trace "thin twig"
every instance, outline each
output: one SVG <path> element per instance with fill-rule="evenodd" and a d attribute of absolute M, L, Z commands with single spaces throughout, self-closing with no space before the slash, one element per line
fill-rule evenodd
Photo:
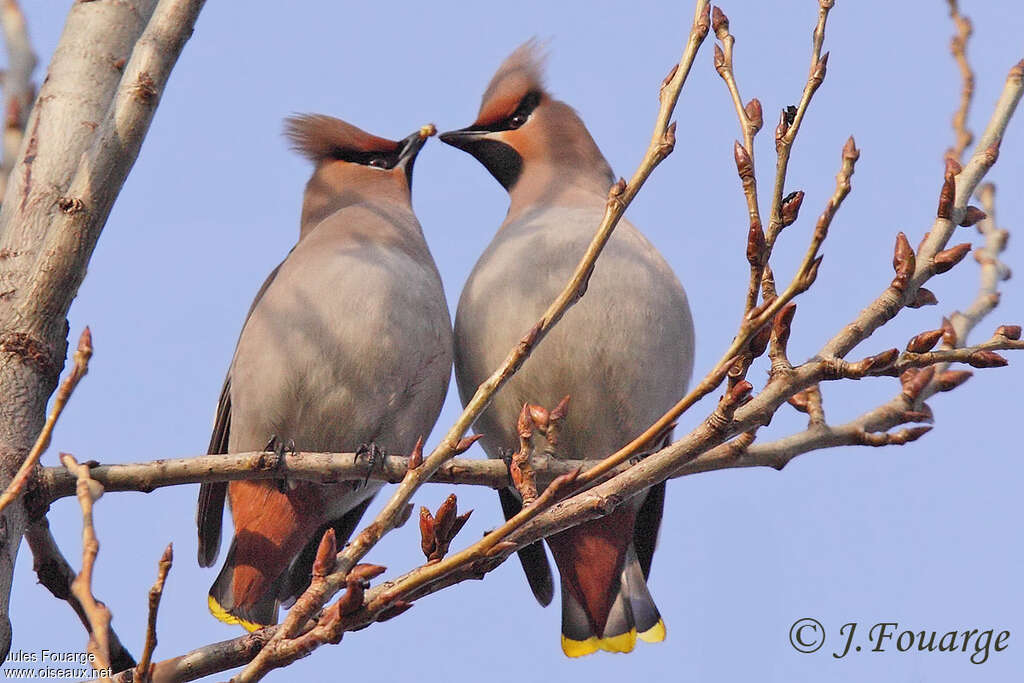
<path fill-rule="evenodd" d="M 76 574 L 56 543 L 45 517 L 29 526 L 25 534 L 33 556 L 33 568 L 39 581 L 56 598 L 67 602 L 75 612 L 88 633 L 92 635 L 92 627 L 87 614 L 75 595 L 70 590 Z M 108 628 L 111 665 L 116 672 L 136 667 L 135 660 L 121 642 L 113 628 Z"/>
<path fill-rule="evenodd" d="M 136 671 L 137 680 L 141 683 L 145 683 L 151 680 L 151 674 L 150 667 L 152 655 L 157 644 L 157 614 L 163 591 L 165 581 L 173 562 L 173 544 L 169 543 L 165 549 L 158 564 L 158 573 L 157 578 L 148 595 L 148 618 L 144 646 Z"/>
<path fill-rule="evenodd" d="M 51 436 L 56 423 L 78 383 L 88 370 L 88 366 L 93 350 L 90 330 L 86 326 L 81 335 L 73 358 L 74 366 L 57 391 L 49 414 L 32 448 L 9 485 L 0 497 L 0 512 L 4 509 L 21 494 L 40 458 L 50 443 Z"/>
<path fill-rule="evenodd" d="M 103 495 L 103 487 L 90 477 L 88 464 L 79 464 L 73 456 L 67 453 L 60 453 L 60 460 L 65 467 L 77 477 L 77 497 L 82 511 L 83 525 L 82 539 L 83 547 L 82 569 L 72 582 L 71 591 L 83 608 L 91 626 L 88 651 L 95 656 L 91 662 L 96 670 L 110 669 L 110 647 L 109 629 L 111 614 L 107 607 L 95 599 L 92 592 L 92 575 L 99 548 L 99 543 L 93 521 L 93 503 Z"/>
<path fill-rule="evenodd" d="M 972 144 L 974 136 L 967 126 L 969 109 L 973 95 L 975 78 L 966 54 L 967 45 L 972 33 L 972 24 L 970 19 L 960 14 L 957 0 L 947 0 L 951 17 L 958 31 L 951 41 L 951 53 L 958 65 L 961 75 L 962 86 L 959 105 L 953 117 L 952 124 L 955 137 L 954 146 L 947 150 L 947 156 L 951 157 L 958 161 L 962 160 L 963 152 Z"/>

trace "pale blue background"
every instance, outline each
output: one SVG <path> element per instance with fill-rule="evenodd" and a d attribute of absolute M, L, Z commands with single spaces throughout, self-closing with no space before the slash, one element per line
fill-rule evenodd
<path fill-rule="evenodd" d="M 200 454 L 206 445 L 215 401 L 244 314 L 263 277 L 293 245 L 308 163 L 289 152 L 279 133 L 283 116 L 296 111 L 329 112 L 385 137 L 400 138 L 430 120 L 444 131 L 472 122 L 484 87 L 502 58 L 530 35 L 550 39 L 549 83 L 554 93 L 577 108 L 618 174 L 629 176 L 648 142 L 662 76 L 679 56 L 690 22 L 692 2 L 568 2 L 466 3 L 441 0 L 427 3 L 208 3 L 174 73 L 139 158 L 111 216 L 70 315 L 72 337 L 91 324 L 97 350 L 90 370 L 57 429 L 48 465 L 58 449 L 109 463 Z M 938 429 L 906 448 L 849 448 L 802 457 L 785 470 L 724 471 L 672 482 L 651 587 L 670 630 L 665 645 L 640 644 L 633 654 L 569 661 L 558 650 L 559 610 L 536 606 L 514 561 L 487 577 L 425 599 L 402 618 L 348 636 L 270 680 L 457 681 L 587 680 L 758 681 L 1012 681 L 1024 666 L 1024 555 L 1021 551 L 1020 369 L 980 371 L 965 387 L 932 400 Z M 839 1 L 829 24 L 829 71 L 798 140 L 787 189 L 807 191 L 803 217 L 781 238 L 776 263 L 780 280 L 793 269 L 833 183 L 843 142 L 852 132 L 862 152 L 849 198 L 834 223 L 817 286 L 800 301 L 791 348 L 795 361 L 807 357 L 889 283 L 894 232 L 904 229 L 914 245 L 933 220 L 960 77 L 947 50 L 952 29 L 944 2 Z M 628 214 L 667 256 L 691 294 L 698 339 L 696 371 L 706 372 L 733 336 L 747 278 L 745 209 L 730 150 L 739 130 L 726 90 L 713 69 L 709 38 L 680 101 L 677 151 L 659 168 Z M 94 591 L 113 609 L 115 629 L 137 657 L 144 632 L 146 595 L 163 545 L 174 540 L 176 555 L 160 614 L 158 660 L 239 634 L 206 614 L 206 591 L 216 572 L 195 566 L 195 486 L 107 496 L 96 505 L 100 550 Z M 505 213 L 506 194 L 470 156 L 431 140 L 417 162 L 414 202 L 454 306 L 465 278 Z M 805 77 L 817 2 L 733 2 L 730 8 L 741 92 L 764 103 L 766 126 L 757 143 L 759 178 L 766 197 L 774 168 L 772 133 L 780 108 L 797 100 Z M 844 622 L 894 621 L 915 629 L 1010 629 L 1009 648 L 978 667 L 960 653 L 862 653 L 837 662 L 827 654 L 797 655 L 787 641 L 789 625 L 804 615 L 819 618 L 833 635 Z M 966 1 L 977 28 L 970 50 L 978 78 L 973 124 L 980 130 L 1011 66 L 1023 56 L 1024 10 L 1018 4 Z M 12 608 L 15 649 L 83 650 L 86 636 L 69 609 L 36 584 L 26 547 L 17 566 Z M 941 305 L 907 313 L 863 347 L 864 354 L 899 345 L 973 298 L 979 269 L 971 260 L 932 283 Z M 1019 234 L 1024 227 L 1022 120 L 1009 129 L 993 179 L 999 183 L 999 223 Z M 838 423 L 897 392 L 895 380 L 877 379 L 824 387 L 827 416 Z M 56 44 L 69 2 L 25 2 L 32 36 L 44 65 Z M 422 560 L 412 525 L 393 534 L 368 557 L 399 574 Z M 461 541 L 475 539 L 500 518 L 493 492 L 463 486 L 459 504 L 477 509 Z M 64 500 L 49 513 L 56 535 L 77 568 L 81 516 L 74 500 Z M 1020 282 L 1007 282 L 1001 305 L 979 334 L 1024 318 Z M 802 429 L 804 418 L 785 406 L 761 439 Z M 430 486 L 414 500 L 434 507 L 452 487 Z M 1012 238 L 1005 259 L 1024 269 L 1019 237 Z M 457 413 L 454 389 L 439 422 L 446 429 Z M 711 407 L 707 401 L 683 419 L 681 429 L 693 426 Z M 974 229 L 961 229 L 954 240 L 978 242 Z M 750 376 L 759 389 L 766 375 L 760 366 Z"/>

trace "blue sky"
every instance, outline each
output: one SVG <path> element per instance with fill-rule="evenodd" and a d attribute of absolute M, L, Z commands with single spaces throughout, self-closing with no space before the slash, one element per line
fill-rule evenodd
<path fill-rule="evenodd" d="M 430 121 L 443 131 L 470 123 L 491 73 L 509 52 L 532 35 L 549 41 L 549 88 L 578 110 L 618 175 L 631 175 L 650 137 L 661 79 L 680 54 L 693 9 L 690 2 L 536 2 L 481 6 L 443 0 L 427 4 L 359 3 L 208 3 L 171 79 L 139 158 L 109 219 L 69 318 L 73 337 L 90 324 L 97 353 L 59 426 L 45 463 L 55 464 L 58 449 L 107 463 L 202 454 L 221 383 L 244 315 L 261 280 L 294 243 L 308 163 L 288 151 L 280 134 L 282 117 L 307 110 L 339 116 L 375 134 L 398 139 Z M 1021 358 L 1011 355 L 1011 368 L 978 372 L 966 386 L 932 400 L 937 429 L 904 448 L 847 448 L 803 456 L 783 470 L 724 471 L 672 481 L 650 587 L 670 630 L 664 645 L 639 645 L 634 654 L 566 660 L 558 646 L 559 608 L 539 608 L 513 560 L 488 577 L 424 599 L 403 617 L 350 635 L 269 680 L 518 681 L 530 676 L 598 682 L 668 675 L 670 680 L 1007 681 L 1024 667 L 1024 597 L 1021 592 L 1019 398 Z M 806 359 L 890 282 L 893 235 L 903 229 L 914 245 L 933 220 L 960 77 L 947 51 L 952 29 L 944 2 L 839 1 L 829 21 L 829 70 L 797 140 L 787 190 L 806 190 L 803 215 L 780 239 L 775 264 L 780 279 L 794 269 L 834 181 L 843 142 L 853 133 L 861 152 L 851 194 L 834 222 L 818 282 L 798 303 L 791 358 Z M 627 213 L 671 262 L 691 296 L 697 336 L 696 373 L 706 372 L 733 336 L 746 284 L 745 209 L 730 150 L 739 131 L 726 89 L 714 71 L 709 38 L 679 102 L 677 150 L 655 173 Z M 196 567 L 194 521 L 196 486 L 139 494 L 108 494 L 95 507 L 100 549 L 94 592 L 111 607 L 119 637 L 138 655 L 145 627 L 147 595 L 163 545 L 173 540 L 176 554 L 160 614 L 158 660 L 240 633 L 208 616 L 205 597 L 216 571 Z M 417 161 L 414 201 L 453 309 L 464 280 L 506 212 L 506 194 L 474 159 L 433 139 Z M 760 184 L 769 187 L 775 159 L 771 132 L 780 108 L 796 102 L 805 79 L 817 2 L 806 1 L 728 5 L 741 93 L 761 98 L 767 123 L 756 146 Z M 979 666 L 960 653 L 868 652 L 833 659 L 841 625 L 858 621 L 860 630 L 888 620 L 914 630 L 1009 629 L 1008 647 Z M 976 27 L 969 53 L 978 78 L 972 123 L 980 131 L 1010 67 L 1023 58 L 1024 7 L 973 0 L 963 2 Z M 11 604 L 15 650 L 83 650 L 86 637 L 70 610 L 35 583 L 28 548 L 21 549 Z M 979 268 L 970 260 L 932 283 L 941 305 L 905 313 L 854 354 L 897 346 L 973 298 Z M 1022 121 L 1012 123 L 992 178 L 998 185 L 998 223 L 1014 232 L 1024 226 Z M 848 420 L 897 392 L 895 380 L 875 379 L 825 386 L 825 412 L 834 423 Z M 69 2 L 24 2 L 34 43 L 44 65 L 56 45 Z M 417 531 L 411 525 L 387 538 L 368 558 L 399 574 L 421 561 Z M 474 539 L 501 519 L 495 495 L 486 489 L 459 488 L 460 508 L 476 508 L 461 541 Z M 80 563 L 80 511 L 71 499 L 54 504 L 50 517 L 57 538 L 76 568 Z M 803 616 L 819 619 L 830 638 L 818 654 L 798 654 L 788 644 L 789 625 Z M 998 324 L 1024 321 L 1020 282 L 1005 285 L 1001 304 L 977 335 L 985 338 Z M 761 440 L 802 430 L 804 417 L 784 406 Z M 427 486 L 414 502 L 435 508 L 451 487 Z M 449 427 L 459 408 L 453 386 L 436 431 Z M 711 408 L 705 401 L 683 418 L 679 430 L 694 426 Z M 1024 258 L 1015 236 L 1004 257 L 1018 271 Z M 974 229 L 963 228 L 953 240 L 978 242 Z M 761 367 L 750 373 L 756 389 L 765 381 Z"/>

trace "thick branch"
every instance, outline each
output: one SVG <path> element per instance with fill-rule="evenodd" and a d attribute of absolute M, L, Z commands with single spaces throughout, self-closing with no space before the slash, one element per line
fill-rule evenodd
<path fill-rule="evenodd" d="M 12 170 L 23 139 L 25 127 L 35 94 L 31 76 L 38 61 L 30 43 L 24 14 L 16 0 L 4 0 L 0 9 L 0 17 L 8 59 L 8 64 L 3 81 L 4 104 L 3 109 L 4 122 L 2 150 L 2 161 L 0 165 L 0 200 L 5 193 L 8 177 Z"/>

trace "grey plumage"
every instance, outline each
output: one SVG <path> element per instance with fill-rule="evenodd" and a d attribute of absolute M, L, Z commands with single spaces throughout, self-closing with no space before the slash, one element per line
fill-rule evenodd
<path fill-rule="evenodd" d="M 219 407 L 210 451 L 261 451 L 271 436 L 304 452 L 342 452 L 372 443 L 392 452 L 409 453 L 418 437 L 428 435 L 441 408 L 451 374 L 452 332 L 441 280 L 409 201 L 409 169 L 426 136 L 422 132 L 398 142 L 377 138 L 328 116 L 291 118 L 289 131 L 295 145 L 318 165 L 307 187 L 300 241 L 261 288 L 240 335 Z M 299 482 L 235 482 L 202 486 L 198 516 L 200 564 L 208 567 L 216 558 L 225 487 L 231 503 L 236 532 L 228 558 L 210 593 L 210 608 L 218 618 L 250 628 L 276 621 L 277 605 L 294 597 L 308 582 L 311 551 L 327 527 L 335 527 L 343 544 L 381 484 L 353 482 L 322 486 Z"/>
<path fill-rule="evenodd" d="M 533 326 L 568 281 L 601 222 L 614 176 L 577 113 L 545 91 L 535 44 L 527 43 L 508 58 L 487 88 L 477 120 L 468 128 L 443 134 L 440 139 L 475 156 L 510 193 L 509 215 L 475 266 L 460 297 L 455 326 L 455 373 L 464 404 L 512 346 Z M 517 446 L 516 418 L 525 402 L 553 408 L 566 393 L 571 396 L 568 415 L 560 430 L 557 456 L 573 459 L 601 459 L 627 444 L 663 415 L 686 391 L 693 364 L 693 325 L 685 292 L 669 265 L 653 246 L 629 221 L 621 220 L 597 262 L 584 298 L 567 312 L 520 369 L 496 395 L 474 426 L 489 456 L 498 457 Z M 666 631 L 646 586 L 664 501 L 664 483 L 627 502 L 610 515 L 547 539 L 561 574 L 563 608 L 562 649 L 572 657 L 599 650 L 630 651 L 636 639 L 661 640 Z M 535 594 L 543 605 L 551 599 L 550 570 L 539 543 L 519 555 Z M 520 504 L 513 490 L 500 494 L 505 516 L 514 515 Z"/>

